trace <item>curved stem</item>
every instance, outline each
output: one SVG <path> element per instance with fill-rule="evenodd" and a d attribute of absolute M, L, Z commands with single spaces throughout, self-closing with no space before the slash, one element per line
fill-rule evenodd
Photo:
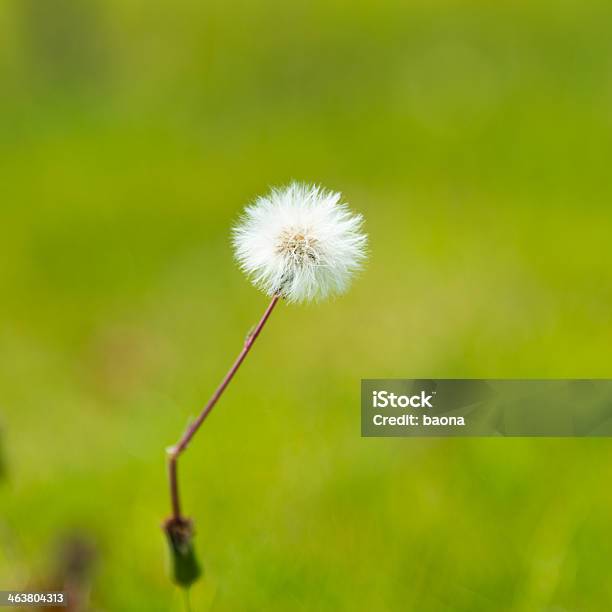
<path fill-rule="evenodd" d="M 274 308 L 280 299 L 280 295 L 276 294 L 272 299 L 262 317 L 254 329 L 248 336 L 240 353 L 216 390 L 195 421 L 190 425 L 176 445 L 169 450 L 168 459 L 168 470 L 172 508 L 172 519 L 181 520 L 181 509 L 178 482 L 177 466 L 179 455 L 183 453 L 198 430 L 213 408 L 235 375 L 267 321 Z"/>

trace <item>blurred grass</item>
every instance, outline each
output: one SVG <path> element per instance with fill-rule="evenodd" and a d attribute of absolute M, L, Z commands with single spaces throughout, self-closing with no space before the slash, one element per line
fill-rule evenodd
<path fill-rule="evenodd" d="M 224 3 L 48 0 L 6 0 L 0 7 L 0 188 L 0 416 L 7 477 L 0 486 L 0 587 L 13 589 L 49 574 L 57 535 L 74 528 L 92 535 L 100 553 L 91 596 L 95 610 L 181 610 L 181 596 L 168 584 L 160 524 L 168 509 L 163 452 L 209 395 L 266 303 L 232 264 L 227 232 L 244 204 L 270 186 L 298 178 L 341 190 L 353 207 L 367 216 L 372 262 L 347 296 L 322 306 L 280 308 L 240 376 L 181 464 L 186 507 L 196 520 L 199 552 L 208 575 L 193 591 L 194 609 L 223 610 L 603 611 L 610 608 L 610 449 L 607 440 L 380 440 L 359 438 L 359 379 L 365 377 L 608 377 L 612 306 L 609 173 L 612 129 L 612 6 L 602 2 L 396 2 Z"/>

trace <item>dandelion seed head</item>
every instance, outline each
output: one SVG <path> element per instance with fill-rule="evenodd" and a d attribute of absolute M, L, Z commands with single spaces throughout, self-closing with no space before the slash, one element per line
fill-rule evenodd
<path fill-rule="evenodd" d="M 285 187 L 273 189 L 268 195 L 259 198 L 245 209 L 243 216 L 233 230 L 233 243 L 236 260 L 255 286 L 269 295 L 280 294 L 290 302 L 317 300 L 346 291 L 355 272 L 361 268 L 366 257 L 367 235 L 362 231 L 363 217 L 350 211 L 347 205 L 341 202 L 341 194 L 312 185 L 293 183 Z"/>

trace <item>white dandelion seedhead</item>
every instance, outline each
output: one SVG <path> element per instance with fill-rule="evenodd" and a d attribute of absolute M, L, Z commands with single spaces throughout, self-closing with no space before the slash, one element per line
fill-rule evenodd
<path fill-rule="evenodd" d="M 348 288 L 352 274 L 361 268 L 366 256 L 367 235 L 362 232 L 363 219 L 361 215 L 351 213 L 347 205 L 340 202 L 341 194 L 329 191 L 313 185 L 292 183 L 286 187 L 273 189 L 268 195 L 260 197 L 246 208 L 242 218 L 233 230 L 233 244 L 237 261 L 254 285 L 270 295 L 279 294 L 290 302 L 298 302 L 323 299 L 334 293 L 342 293 Z"/>

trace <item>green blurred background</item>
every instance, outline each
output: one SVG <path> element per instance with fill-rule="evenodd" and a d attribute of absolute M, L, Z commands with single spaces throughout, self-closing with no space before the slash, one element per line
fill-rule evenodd
<path fill-rule="evenodd" d="M 208 572 L 191 594 L 194 611 L 604 611 L 612 609 L 611 443 L 606 440 L 436 439 L 361 439 L 358 381 L 378 377 L 608 377 L 612 333 L 611 231 L 612 89 L 612 4 L 601 1 L 532 2 L 320 0 L 310 2 L 79 0 L 4 0 L 0 5 L 0 444 L 0 589 L 54 585 L 65 575 L 92 593 L 91 611 L 163 611 L 184 610 L 180 591 L 168 581 L 166 548 L 160 524 L 169 511 L 164 453 L 209 396 L 267 303 L 234 266 L 228 234 L 242 207 L 257 195 L 294 178 L 342 191 L 353 208 L 366 216 L 372 259 L 348 295 L 323 305 L 278 308 L 249 360 L 181 463 L 185 509 L 196 520 L 198 553 Z"/>

